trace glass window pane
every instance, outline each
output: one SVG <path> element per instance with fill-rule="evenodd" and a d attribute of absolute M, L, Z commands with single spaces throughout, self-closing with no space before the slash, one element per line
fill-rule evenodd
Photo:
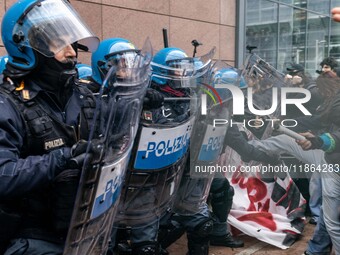
<path fill-rule="evenodd" d="M 296 51 L 297 50 L 293 51 L 293 23 L 292 19 L 293 15 L 293 8 L 287 6 L 281 5 L 279 11 L 279 33 L 278 50 L 278 54 L 277 69 L 281 71 L 285 71 L 288 64 L 294 61 L 294 53 L 296 56 Z"/>
<path fill-rule="evenodd" d="M 330 26 L 330 36 L 329 51 L 329 55 L 335 58 L 340 62 L 340 23 L 332 21 Z M 336 7 L 340 7 L 340 0 L 332 0 L 331 3 L 331 8 Z"/>
<path fill-rule="evenodd" d="M 329 0 L 316 0 L 318 1 L 312 0 L 308 0 L 308 9 L 316 12 L 325 14 L 329 14 L 330 2 Z"/>
<path fill-rule="evenodd" d="M 275 66 L 276 65 L 277 51 L 277 41 L 278 35 L 277 26 L 278 4 L 265 0 L 257 1 L 258 7 L 260 9 L 252 9 L 248 8 L 249 4 L 254 0 L 247 0 L 247 13 L 246 42 L 247 45 L 253 46 L 257 47 L 256 52 L 259 56 L 269 62 Z"/>
<path fill-rule="evenodd" d="M 332 56 L 337 58 L 340 62 L 340 23 L 335 22 L 330 19 L 330 7 L 340 6 L 340 0 L 283 0 L 275 2 L 267 0 L 246 0 L 246 45 L 255 46 L 258 48 L 254 51 L 262 58 L 269 62 L 280 71 L 285 71 L 288 64 L 292 62 L 299 63 L 305 66 L 306 70 L 310 72 L 313 76 L 316 76 L 315 70 L 319 68 L 319 64 L 324 57 Z"/>
<path fill-rule="evenodd" d="M 309 14 L 308 25 L 307 30 L 306 57 L 306 66 L 305 64 L 306 69 L 312 76 L 317 77 L 316 70 L 320 69 L 319 66 L 320 62 L 329 54 L 327 53 L 328 47 L 328 43 L 329 21 L 329 17 L 322 17 L 314 18 L 315 14 Z"/>
<path fill-rule="evenodd" d="M 331 8 L 336 7 L 340 7 L 340 0 L 332 0 L 331 3 Z"/>

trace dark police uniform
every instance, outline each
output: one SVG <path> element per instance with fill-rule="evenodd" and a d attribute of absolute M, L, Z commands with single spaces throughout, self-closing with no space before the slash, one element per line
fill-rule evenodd
<path fill-rule="evenodd" d="M 1 107 L 0 126 L 0 240 L 4 242 L 6 240 L 20 238 L 28 247 L 34 243 L 27 244 L 29 238 L 47 241 L 47 246 L 51 243 L 60 244 L 55 250 L 62 249 L 74 203 L 80 171 L 79 169 L 68 169 L 68 159 L 70 159 L 70 147 L 81 139 L 87 139 L 93 118 L 95 103 L 92 93 L 83 86 L 75 86 L 69 90 L 70 96 L 63 111 L 55 98 L 32 81 L 26 80 L 26 82 L 16 86 L 11 82 L 6 82 L 0 86 L 0 103 Z"/>

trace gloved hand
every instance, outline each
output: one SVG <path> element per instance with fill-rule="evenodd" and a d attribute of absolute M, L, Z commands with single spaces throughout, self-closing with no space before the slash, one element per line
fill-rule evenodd
<path fill-rule="evenodd" d="M 307 137 L 305 138 L 311 142 L 311 145 L 309 149 L 321 149 L 323 145 L 323 141 L 319 136 L 316 136 L 312 137 Z"/>
<path fill-rule="evenodd" d="M 163 94 L 156 90 L 151 88 L 148 88 L 144 99 L 143 105 L 144 109 L 148 110 L 149 109 L 156 109 L 161 107 L 164 103 L 164 98 Z"/>
<path fill-rule="evenodd" d="M 273 165 L 279 165 L 282 163 L 280 159 L 280 155 L 276 154 L 270 154 L 263 151 L 257 149 L 256 151 L 253 151 L 251 159 L 249 156 L 241 156 L 242 161 L 244 162 L 248 162 L 252 160 L 253 160 L 267 164 Z"/>
<path fill-rule="evenodd" d="M 102 156 L 103 152 L 103 145 L 97 140 L 93 140 L 90 142 L 83 140 L 81 140 L 72 146 L 70 153 L 71 157 L 68 162 L 68 166 L 71 168 L 81 168 L 86 160 L 86 162 L 89 162 L 94 163 L 98 161 L 99 161 Z M 88 152 L 86 154 L 88 146 L 89 147 Z"/>
<path fill-rule="evenodd" d="M 263 160 L 261 161 L 263 162 L 270 165 L 274 165 L 273 166 L 282 164 L 282 162 L 280 158 L 280 155 L 276 154 L 272 154 L 264 153 L 265 155 Z"/>
<path fill-rule="evenodd" d="M 307 132 L 303 133 L 299 133 L 307 139 L 302 140 L 298 140 L 296 141 L 303 150 L 320 149 L 321 149 L 324 143 L 322 139 L 318 136 L 316 136 L 310 132 Z"/>

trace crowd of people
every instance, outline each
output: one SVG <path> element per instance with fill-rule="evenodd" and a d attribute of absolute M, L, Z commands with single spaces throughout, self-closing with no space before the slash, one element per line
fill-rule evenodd
<path fill-rule="evenodd" d="M 221 173 L 193 176 L 193 165 L 198 163 L 206 167 L 217 163 L 228 147 L 237 153 L 243 162 L 255 161 L 274 166 L 283 164 L 282 155 L 292 155 L 296 160 L 293 164 L 309 164 L 319 168 L 326 166 L 326 171 L 314 171 L 307 179 L 307 185 L 299 187 L 308 203 L 310 223 L 316 225 L 313 237 L 306 245 L 305 254 L 330 254 L 332 249 L 340 255 L 340 182 L 339 163 L 340 154 L 339 112 L 340 92 L 339 63 L 328 56 L 320 64 L 319 76 L 314 81 L 301 64 L 294 63 L 288 68 L 280 86 L 303 88 L 310 92 L 311 99 L 304 105 L 311 115 L 306 117 L 297 107 L 287 108 L 287 116 L 278 116 L 297 120 L 298 124 L 292 129 L 306 138 L 296 140 L 286 135 L 273 133 L 262 139 L 249 139 L 238 126 L 214 128 L 200 109 L 202 91 L 214 92 L 222 84 L 234 85 L 241 89 L 253 86 L 254 98 L 261 108 L 271 107 L 272 92 L 275 82 L 270 76 L 254 77 L 242 76 L 243 72 L 220 62 L 213 62 L 214 48 L 206 54 L 198 57 L 191 57 L 179 47 L 168 47 L 157 51 L 154 55 L 149 40 L 139 49 L 127 39 L 114 37 L 100 41 L 67 1 L 51 0 L 24 0 L 13 4 L 2 17 L 2 39 L 8 55 L 0 60 L 1 75 L 0 100 L 2 107 L 0 121 L 0 253 L 5 255 L 80 254 L 117 254 L 150 255 L 168 254 L 167 248 L 186 232 L 188 243 L 187 255 L 209 255 L 209 246 L 244 247 L 243 241 L 233 236 L 228 227 L 228 216 L 233 206 L 234 188 L 229 179 Z M 243 117 L 230 115 L 231 93 L 221 94 L 220 105 L 209 99 L 207 103 L 210 117 L 223 118 L 236 121 Z M 91 65 L 78 65 L 77 58 L 79 49 L 92 51 Z M 340 22 L 340 7 L 332 10 L 333 20 Z M 291 97 L 299 99 L 302 94 L 296 93 Z M 254 134 L 259 130 L 251 126 Z"/>

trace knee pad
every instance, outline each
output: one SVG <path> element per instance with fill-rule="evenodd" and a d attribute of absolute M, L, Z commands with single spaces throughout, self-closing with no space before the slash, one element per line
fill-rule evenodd
<path fill-rule="evenodd" d="M 228 179 L 224 178 L 214 178 L 211 185 L 210 192 L 211 194 L 220 193 L 222 191 L 229 189 L 230 185 Z"/>
<path fill-rule="evenodd" d="M 194 228 L 194 232 L 190 234 L 200 237 L 205 237 L 209 236 L 213 229 L 213 220 L 210 218 L 206 220 L 198 225 Z"/>
<path fill-rule="evenodd" d="M 170 225 L 160 227 L 159 229 L 158 238 L 158 242 L 160 243 L 161 247 L 166 249 L 168 247 L 173 243 L 179 239 L 185 232 L 185 228 L 183 226 L 179 225 L 178 225 L 168 224 Z"/>

